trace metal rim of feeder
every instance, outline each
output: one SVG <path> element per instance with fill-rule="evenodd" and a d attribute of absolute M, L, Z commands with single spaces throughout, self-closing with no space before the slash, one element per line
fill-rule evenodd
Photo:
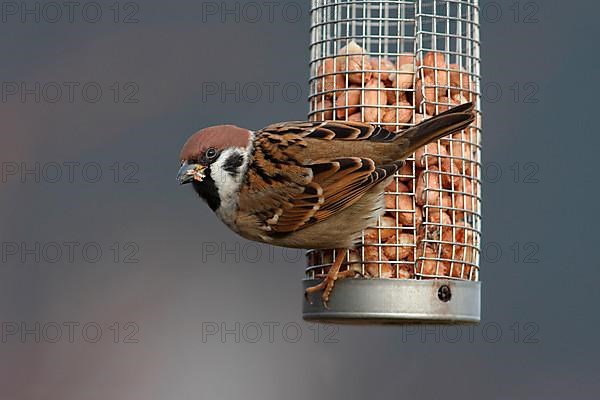
<path fill-rule="evenodd" d="M 325 322 L 370 323 L 477 323 L 480 318 L 480 297 L 479 264 L 481 220 L 481 137 L 479 67 L 479 0 L 419 0 L 409 1 L 379 0 L 311 0 L 311 36 L 310 119 L 352 119 L 358 108 L 361 120 L 366 121 L 366 76 L 380 79 L 375 89 L 382 92 L 392 104 L 383 103 L 378 91 L 377 120 L 371 122 L 383 124 L 384 114 L 389 110 L 396 119 L 390 123 L 399 129 L 413 125 L 421 114 L 435 115 L 453 104 L 454 91 L 474 102 L 478 113 L 477 123 L 459 136 L 440 140 L 432 151 L 424 151 L 424 168 L 419 168 L 426 186 L 424 204 L 419 206 L 415 198 L 418 175 L 414 157 L 409 159 L 413 170 L 396 175 L 396 189 L 385 193 L 397 197 L 412 196 L 412 210 L 399 208 L 399 199 L 394 208 L 385 208 L 396 217 L 394 226 L 384 225 L 381 219 L 376 227 L 376 237 L 369 241 L 365 234 L 358 252 L 348 253 L 345 268 L 354 268 L 371 278 L 349 278 L 337 281 L 327 310 L 315 294 L 312 304 L 304 303 L 303 316 L 308 320 Z M 334 252 L 312 250 L 307 253 L 308 264 L 303 288 L 315 285 L 331 263 Z M 412 56 L 412 84 L 410 88 L 384 84 L 383 73 L 395 74 L 396 80 L 403 72 L 400 59 Z M 361 70 L 349 71 L 349 50 L 345 50 L 351 41 L 364 50 L 359 53 Z M 345 92 L 352 89 L 360 92 L 359 104 L 349 104 Z M 395 230 L 395 243 L 382 242 L 382 231 Z M 442 165 L 443 158 L 450 159 L 450 173 L 435 168 Z M 412 224 L 401 224 L 398 216 L 412 213 Z M 391 71 L 382 67 L 384 59 L 391 60 L 394 66 Z M 423 64 L 428 53 L 433 53 L 434 65 Z M 458 72 L 461 84 L 457 88 L 451 78 Z M 411 121 L 399 121 L 400 116 L 412 112 Z M 403 234 L 413 236 L 412 242 L 399 241 Z M 326 71 L 325 64 L 330 59 L 334 72 Z M 377 248 L 376 259 L 369 259 L 373 248 Z M 443 220 L 444 213 L 452 217 L 449 223 Z M 418 223 L 418 207 L 422 215 L 422 224 Z M 400 250 L 410 255 L 400 260 Z M 457 162 L 464 169 L 452 170 Z M 401 94 L 409 104 L 399 102 Z M 410 183 L 409 192 L 400 191 Z M 438 64 L 437 54 L 444 58 Z M 438 180 L 438 189 L 431 189 Z M 427 72 L 434 73 L 428 81 Z M 448 149 L 443 156 L 442 146 Z M 345 65 L 341 73 L 338 65 Z"/>

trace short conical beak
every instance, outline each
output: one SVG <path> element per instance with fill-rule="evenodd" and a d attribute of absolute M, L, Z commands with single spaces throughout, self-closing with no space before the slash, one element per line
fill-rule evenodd
<path fill-rule="evenodd" d="M 185 161 L 181 166 L 177 175 L 177 179 L 181 185 L 193 182 L 195 180 L 200 182 L 205 178 L 204 170 L 207 168 L 198 164 L 189 164 Z"/>

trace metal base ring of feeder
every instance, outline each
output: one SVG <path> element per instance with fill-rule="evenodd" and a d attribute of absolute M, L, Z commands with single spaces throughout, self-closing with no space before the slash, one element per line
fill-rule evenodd
<path fill-rule="evenodd" d="M 314 293 L 311 297 L 312 305 L 304 301 L 303 310 L 303 318 L 308 321 L 351 324 L 370 323 L 421 324 L 471 324 L 480 322 L 480 282 L 452 280 L 410 280 L 388 279 L 344 279 L 336 282 L 326 310 L 321 300 L 321 293 Z M 318 284 L 320 280 L 304 280 L 304 289 Z"/>

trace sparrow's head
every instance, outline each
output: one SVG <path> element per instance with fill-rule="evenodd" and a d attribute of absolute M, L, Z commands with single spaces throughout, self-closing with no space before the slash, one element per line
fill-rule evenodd
<path fill-rule="evenodd" d="M 248 161 L 248 155 L 251 146 L 252 132 L 232 125 L 221 125 L 201 130 L 190 137 L 184 145 L 180 154 L 181 165 L 177 177 L 180 184 L 192 183 L 195 189 L 209 204 L 213 210 L 220 206 L 220 197 L 230 195 L 232 190 L 238 190 L 241 182 L 241 177 Z"/>

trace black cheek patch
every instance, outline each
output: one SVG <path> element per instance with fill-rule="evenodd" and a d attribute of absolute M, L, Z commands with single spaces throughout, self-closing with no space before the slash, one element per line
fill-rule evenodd
<path fill-rule="evenodd" d="M 229 173 L 230 175 L 234 176 L 238 173 L 238 169 L 243 165 L 244 159 L 243 155 L 238 153 L 237 153 L 230 155 L 223 165 L 223 169 Z"/>
<path fill-rule="evenodd" d="M 210 174 L 210 170 L 209 168 L 205 170 L 206 175 L 202 182 L 193 181 L 192 186 L 193 184 L 194 189 L 198 194 L 201 197 L 205 200 L 210 208 L 215 211 L 220 207 L 221 203 L 219 195 L 218 190 L 213 179 Z"/>

